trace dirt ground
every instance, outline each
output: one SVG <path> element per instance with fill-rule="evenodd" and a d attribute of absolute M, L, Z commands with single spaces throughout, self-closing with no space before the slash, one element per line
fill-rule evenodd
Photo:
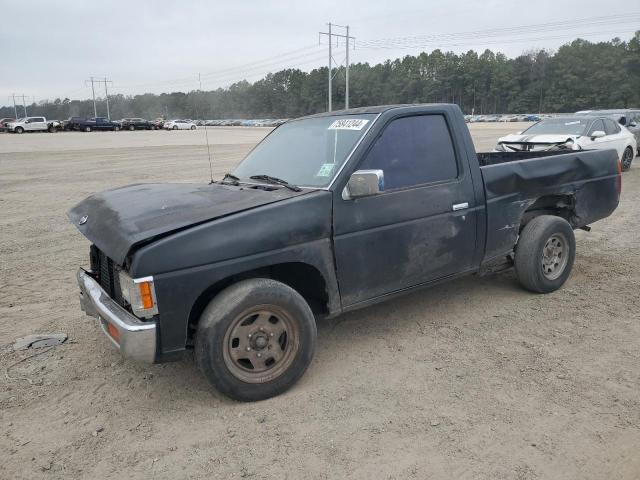
<path fill-rule="evenodd" d="M 147 478 L 408 479 L 639 479 L 640 469 L 640 158 L 624 178 L 621 205 L 612 217 L 595 224 L 592 232 L 577 231 L 578 251 L 574 271 L 564 288 L 550 295 L 535 295 L 521 290 L 511 272 L 482 278 L 468 277 L 319 324 L 318 352 L 308 372 L 294 388 L 280 397 L 253 404 L 241 404 L 219 397 L 195 368 L 192 355 L 177 363 L 145 366 L 122 360 L 93 320 L 80 313 L 74 276 L 78 265 L 87 265 L 89 244 L 66 219 L 65 212 L 86 195 L 107 188 L 137 182 L 207 182 L 209 174 L 203 130 L 179 132 L 125 132 L 0 135 L 0 479 L 75 478 Z M 215 177 L 229 171 L 268 130 L 244 128 L 210 128 Z M 68 343 L 47 351 L 11 351 L 14 340 L 30 333 L 68 333 Z M 499 135 L 522 128 L 516 124 L 473 124 L 472 131 L 478 149 L 491 148 Z"/>

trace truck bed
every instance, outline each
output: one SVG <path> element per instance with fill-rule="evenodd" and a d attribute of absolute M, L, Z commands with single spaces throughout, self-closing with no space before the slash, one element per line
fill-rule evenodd
<path fill-rule="evenodd" d="M 580 228 L 610 215 L 618 205 L 619 195 L 618 157 L 615 150 L 592 150 L 588 151 L 574 151 L 566 153 L 548 152 L 494 152 L 477 154 L 484 185 L 487 216 L 487 227 L 484 263 L 508 254 L 517 242 L 522 220 L 526 211 L 564 209 L 567 219 L 574 228 Z"/>
<path fill-rule="evenodd" d="M 559 151 L 527 151 L 517 152 L 478 152 L 477 155 L 478 161 L 481 167 L 522 160 L 552 156 L 576 154 L 576 151 L 557 152 Z"/>

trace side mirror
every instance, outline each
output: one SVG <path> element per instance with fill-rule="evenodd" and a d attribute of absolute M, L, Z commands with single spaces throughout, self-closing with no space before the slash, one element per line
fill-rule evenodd
<path fill-rule="evenodd" d="M 596 131 L 592 132 L 591 136 L 590 136 L 592 140 L 596 140 L 595 139 L 604 137 L 606 135 L 604 131 Z"/>
<path fill-rule="evenodd" d="M 383 170 L 358 170 L 353 173 L 342 193 L 342 199 L 347 200 L 377 195 L 384 191 L 384 174 Z"/>

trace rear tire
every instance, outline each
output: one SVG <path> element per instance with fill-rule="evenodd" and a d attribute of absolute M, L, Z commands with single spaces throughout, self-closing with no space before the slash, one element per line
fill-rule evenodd
<path fill-rule="evenodd" d="M 91 132 L 92 130 L 92 128 L 88 126 L 87 125 L 84 129 L 85 132 Z"/>
<path fill-rule="evenodd" d="M 314 355 L 317 335 L 315 319 L 309 305 L 299 293 L 283 283 L 268 278 L 259 278 L 241 281 L 225 289 L 212 300 L 202 313 L 198 326 L 195 344 L 195 356 L 198 367 L 216 389 L 230 398 L 240 401 L 254 401 L 266 399 L 280 394 L 289 389 L 304 374 Z"/>
<path fill-rule="evenodd" d="M 548 293 L 559 289 L 565 282 L 569 276 L 575 259 L 575 251 L 576 247 L 573 229 L 567 221 L 560 217 L 549 215 L 542 215 L 531 220 L 521 232 L 515 252 L 515 268 L 518 279 L 524 288 L 533 292 L 542 293 Z"/>
<path fill-rule="evenodd" d="M 135 129 L 136 128 L 132 125 L 131 124 L 128 128 L 130 131 L 134 131 Z"/>
<path fill-rule="evenodd" d="M 632 161 L 633 161 L 634 155 L 633 149 L 631 147 L 627 147 L 623 153 L 623 155 L 621 161 L 622 171 L 627 171 L 630 169 Z"/>

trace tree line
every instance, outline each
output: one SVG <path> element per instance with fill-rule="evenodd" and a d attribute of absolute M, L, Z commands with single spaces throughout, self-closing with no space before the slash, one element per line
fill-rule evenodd
<path fill-rule="evenodd" d="M 576 110 L 598 108 L 640 108 L 640 30 L 629 42 L 615 38 L 611 41 L 594 43 L 579 38 L 553 52 L 546 50 L 529 51 L 513 59 L 487 49 L 481 53 L 471 50 L 461 54 L 436 50 L 377 64 L 357 63 L 350 67 L 350 107 L 385 104 L 446 102 L 458 104 L 465 113 L 487 114 L 498 113 L 571 112 Z M 269 74 L 255 82 L 240 81 L 228 87 L 210 91 L 195 91 L 126 96 L 119 94 L 109 96 L 111 118 L 139 117 L 152 118 L 160 117 L 206 119 L 237 118 L 289 118 L 325 111 L 327 107 L 327 67 L 305 72 L 298 69 L 287 69 Z M 27 105 L 29 115 L 42 115 L 52 119 L 61 119 L 73 116 L 93 116 L 93 100 L 58 99 Z M 343 67 L 335 72 L 333 96 L 334 108 L 341 108 L 344 103 L 345 84 Z M 0 108 L 0 118 L 13 116 L 13 106 Z M 99 99 L 99 114 L 106 115 L 105 100 Z M 23 107 L 18 107 L 19 116 Z"/>

